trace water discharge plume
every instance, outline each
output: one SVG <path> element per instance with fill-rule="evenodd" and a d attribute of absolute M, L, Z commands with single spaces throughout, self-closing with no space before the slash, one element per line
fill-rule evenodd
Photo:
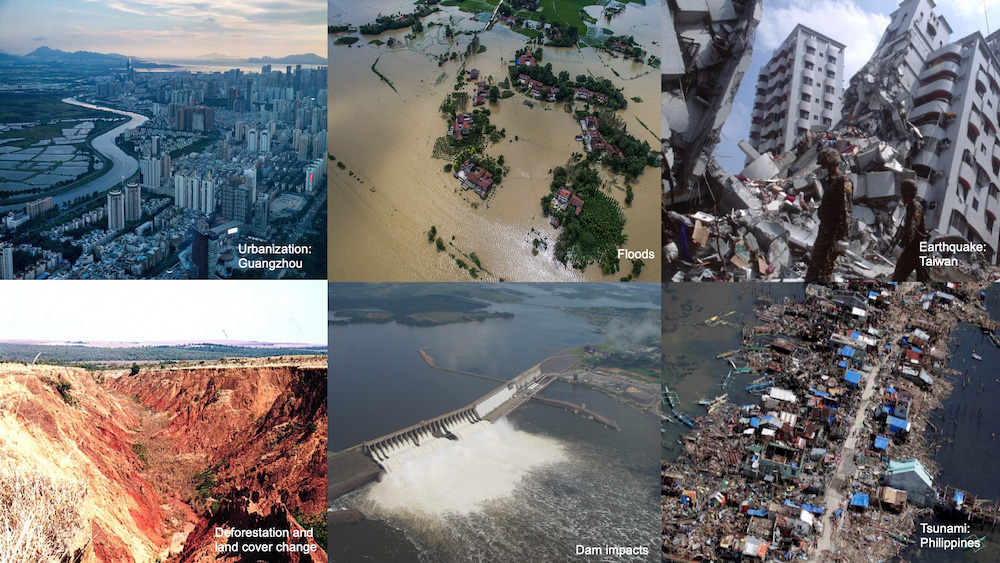
<path fill-rule="evenodd" d="M 462 440 L 451 442 L 427 454 L 408 458 L 403 466 L 369 488 L 363 502 L 369 506 L 365 512 L 387 516 L 404 512 L 442 517 L 449 513 L 467 515 L 482 510 L 487 503 L 511 496 L 522 480 L 530 473 L 547 465 L 564 461 L 568 458 L 564 447 L 558 440 L 517 430 L 506 418 Z"/>

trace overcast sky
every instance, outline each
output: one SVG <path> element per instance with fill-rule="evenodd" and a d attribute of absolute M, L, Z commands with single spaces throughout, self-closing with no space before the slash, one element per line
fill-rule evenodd
<path fill-rule="evenodd" d="M 212 53 L 218 53 L 242 58 L 310 53 L 326 56 L 326 0 L 43 0 L 0 0 L 0 50 L 21 56 L 42 46 L 69 51 L 83 50 L 106 53 L 111 52 L 153 60 L 180 60 Z"/>
<path fill-rule="evenodd" d="M 748 138 L 752 105 L 759 71 L 770 59 L 774 51 L 799 23 L 803 24 L 846 45 L 844 76 L 846 85 L 855 72 L 868 61 L 890 20 L 889 16 L 898 6 L 899 2 L 878 0 L 844 0 L 833 2 L 778 0 L 764 0 L 762 20 L 756 32 L 752 62 L 740 86 L 732 111 L 722 131 L 722 139 L 716 149 L 716 158 L 729 173 L 738 173 L 742 170 L 745 156 L 736 144 L 741 140 Z M 938 2 L 934 12 L 944 16 L 953 30 L 952 41 L 978 31 L 988 35 L 987 20 L 991 31 L 1000 28 L 1000 0 L 985 0 L 986 13 L 984 18 L 984 0 L 950 0 Z"/>
<path fill-rule="evenodd" d="M 220 281 L 179 280 L 175 281 L 107 281 L 56 280 L 52 281 L 0 281 L 0 339 L 140 342 L 178 340 L 223 340 L 298 343 L 325 345 L 327 340 L 327 284 L 324 280 Z"/>

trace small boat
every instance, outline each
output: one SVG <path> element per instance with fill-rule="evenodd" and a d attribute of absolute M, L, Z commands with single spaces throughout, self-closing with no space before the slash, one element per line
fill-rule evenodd
<path fill-rule="evenodd" d="M 694 426 L 694 422 L 690 418 L 675 410 L 672 410 L 672 414 L 673 414 L 675 418 L 683 424 L 691 428 L 695 427 Z"/>
<path fill-rule="evenodd" d="M 982 357 L 979 355 L 975 353 L 973 353 L 972 356 L 972 358 L 978 361 L 982 361 Z"/>
<path fill-rule="evenodd" d="M 762 381 L 764 382 L 755 383 L 747 386 L 745 391 L 753 391 L 765 389 L 774 385 L 774 381 Z"/>
<path fill-rule="evenodd" d="M 775 322 L 777 319 L 773 316 L 762 313 L 758 311 L 755 311 L 756 316 L 761 320 L 767 322 Z"/>

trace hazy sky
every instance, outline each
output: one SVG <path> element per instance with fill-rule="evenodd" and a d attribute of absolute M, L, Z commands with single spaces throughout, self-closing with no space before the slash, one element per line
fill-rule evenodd
<path fill-rule="evenodd" d="M 250 340 L 264 342 L 288 342 L 326 345 L 327 339 L 327 284 L 324 280 L 221 281 L 94 281 L 67 280 L 63 281 L 0 281 L 0 339 L 121 341 L 132 342 L 178 340 Z"/>
<path fill-rule="evenodd" d="M 751 64 L 742 81 L 731 113 L 722 131 L 722 139 L 716 149 L 716 157 L 729 173 L 739 173 L 743 167 L 745 156 L 736 144 L 749 136 L 750 116 L 759 70 L 770 60 L 774 49 L 784 41 L 797 24 L 803 24 L 846 45 L 844 74 L 844 85 L 868 61 L 890 20 L 889 16 L 900 4 L 895 0 L 844 0 L 836 2 L 809 0 L 764 0 L 762 20 L 757 29 Z M 1000 28 L 1000 0 L 949 0 L 936 2 L 935 14 L 945 17 L 952 29 L 951 40 L 957 40 L 978 31 L 985 35 Z"/>
<path fill-rule="evenodd" d="M 278 56 L 307 53 L 326 56 L 326 0 L 46 0 L 42 2 L 23 0 L 0 0 L 0 50 L 21 56 L 43 45 L 67 51 L 111 52 L 156 60 L 184 59 L 215 53 L 239 57 Z"/>

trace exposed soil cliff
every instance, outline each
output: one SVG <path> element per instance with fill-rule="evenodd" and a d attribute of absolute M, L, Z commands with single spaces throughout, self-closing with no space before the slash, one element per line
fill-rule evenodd
<path fill-rule="evenodd" d="M 325 520 L 327 418 L 326 403 L 326 357 L 231 361 L 214 365 L 140 371 L 138 375 L 103 379 L 82 369 L 0 364 L 0 467 L 25 468 L 86 489 L 71 547 L 85 562 L 224 561 L 326 562 L 326 555 L 316 543 L 325 544 L 325 527 L 316 538 L 288 539 L 309 554 L 274 552 L 267 556 L 216 553 L 216 528 L 233 529 L 273 528 L 294 531 Z M 9 509 L 0 502 L 0 516 Z"/>

